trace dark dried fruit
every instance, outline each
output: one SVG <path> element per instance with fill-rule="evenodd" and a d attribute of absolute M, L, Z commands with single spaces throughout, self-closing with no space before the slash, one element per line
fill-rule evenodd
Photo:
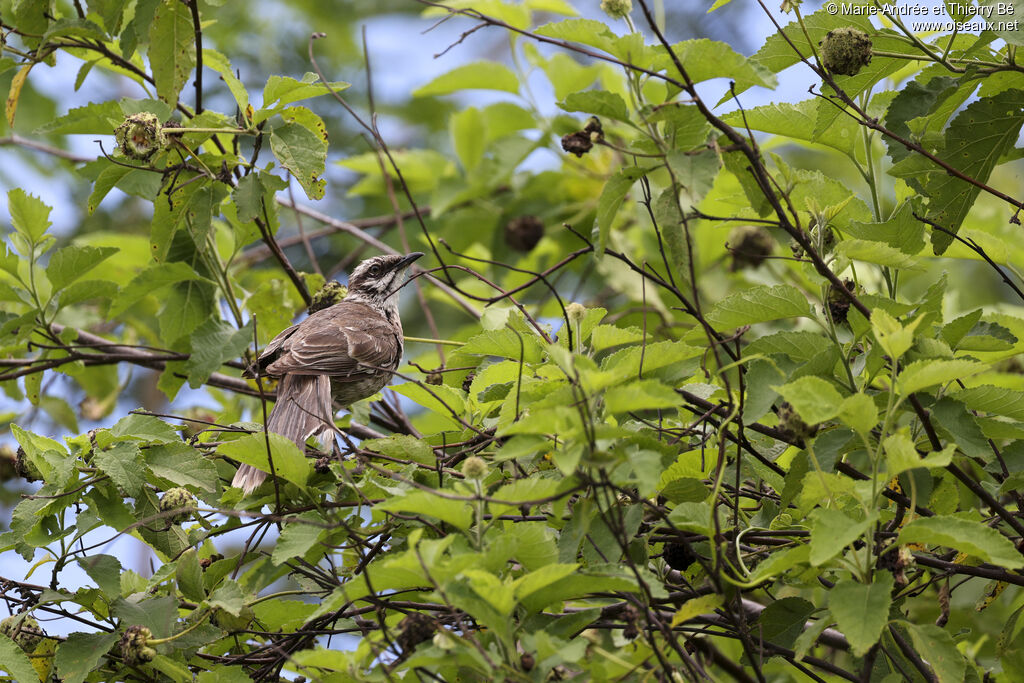
<path fill-rule="evenodd" d="M 342 300 L 347 292 L 347 288 L 336 281 L 331 281 L 326 283 L 315 293 L 307 311 L 311 314 L 334 305 Z"/>
<path fill-rule="evenodd" d="M 529 653 L 523 653 L 520 658 L 520 666 L 523 671 L 530 671 L 534 668 L 535 664 L 535 659 L 533 655 Z"/>
<path fill-rule="evenodd" d="M 510 220 L 505 227 L 505 242 L 512 248 L 521 252 L 529 252 L 534 248 L 544 235 L 544 224 L 534 215 L 523 215 Z"/>
<path fill-rule="evenodd" d="M 822 63 L 829 71 L 835 74 L 851 76 L 856 75 L 862 68 L 870 63 L 872 55 L 872 42 L 869 36 L 864 32 L 851 26 L 832 30 L 827 33 L 820 43 Z"/>
<path fill-rule="evenodd" d="M 843 324 L 847 322 L 848 318 L 848 313 L 851 306 L 850 300 L 837 288 L 834 285 L 830 287 L 826 303 L 832 320 L 837 324 Z M 855 293 L 855 283 L 848 279 L 843 282 L 844 287 L 851 293 Z"/>
<path fill-rule="evenodd" d="M 784 401 L 780 405 L 778 409 L 778 417 L 780 429 L 794 440 L 802 440 L 817 433 L 818 429 L 817 425 L 809 425 L 803 421 L 790 404 Z"/>
<path fill-rule="evenodd" d="M 774 248 L 775 242 L 770 233 L 762 227 L 750 225 L 744 225 L 733 228 L 728 237 L 727 245 L 732 257 L 730 270 L 734 272 L 746 268 L 755 268 L 761 265 L 772 252 Z"/>
<path fill-rule="evenodd" d="M 668 566 L 673 569 L 679 571 L 684 571 L 690 567 L 697 559 L 695 554 L 687 545 L 679 543 L 666 543 L 663 552 L 663 558 Z"/>
<path fill-rule="evenodd" d="M 563 136 L 561 142 L 563 150 L 581 157 L 592 149 L 594 143 L 603 139 L 603 129 L 598 117 L 591 117 L 583 129 L 579 131 Z"/>
<path fill-rule="evenodd" d="M 472 383 L 475 378 L 475 372 L 470 371 L 466 376 L 463 381 L 462 386 L 462 390 L 468 393 L 471 389 Z"/>
<path fill-rule="evenodd" d="M 398 625 L 398 635 L 396 639 L 397 644 L 401 647 L 403 652 L 409 652 L 418 644 L 431 638 L 435 630 L 434 621 L 426 614 L 419 612 L 411 612 Z"/>
<path fill-rule="evenodd" d="M 15 463 L 15 468 L 18 475 L 30 482 L 38 481 L 42 479 L 42 475 L 36 467 L 28 458 L 26 453 L 23 448 L 19 446 L 16 452 Z"/>
<path fill-rule="evenodd" d="M 443 374 L 438 371 L 432 371 L 427 373 L 427 375 L 425 379 L 425 383 L 429 385 L 438 386 L 443 383 Z"/>
<path fill-rule="evenodd" d="M 315 460 L 314 465 L 314 469 L 316 473 L 321 474 L 327 474 L 330 472 L 329 465 L 331 460 L 327 457 L 320 457 Z"/>

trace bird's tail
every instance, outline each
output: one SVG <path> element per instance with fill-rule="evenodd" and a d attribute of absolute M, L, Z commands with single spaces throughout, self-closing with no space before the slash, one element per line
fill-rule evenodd
<path fill-rule="evenodd" d="M 283 377 L 278 385 L 276 402 L 267 421 L 268 431 L 283 435 L 303 450 L 308 437 L 316 435 L 322 439 L 332 432 L 333 414 L 330 380 L 326 375 L 300 375 L 288 374 Z M 242 488 L 245 494 L 252 493 L 265 479 L 268 473 L 246 464 L 241 464 L 232 481 L 232 486 Z"/>

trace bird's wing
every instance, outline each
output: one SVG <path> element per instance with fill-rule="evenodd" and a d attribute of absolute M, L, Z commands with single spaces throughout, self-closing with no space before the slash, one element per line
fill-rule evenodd
<path fill-rule="evenodd" d="M 394 368 L 400 360 L 402 348 L 400 339 L 393 325 L 372 308 L 360 303 L 344 301 L 312 315 L 304 321 L 280 344 L 279 355 L 266 369 L 272 375 L 297 374 L 323 374 L 339 377 L 361 378 L 373 374 L 378 367 Z"/>

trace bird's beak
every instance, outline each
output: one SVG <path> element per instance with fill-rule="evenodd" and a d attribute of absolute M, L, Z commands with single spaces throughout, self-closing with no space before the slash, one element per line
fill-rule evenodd
<path fill-rule="evenodd" d="M 412 252 L 397 262 L 394 268 L 397 272 L 407 267 L 425 254 L 422 252 Z"/>

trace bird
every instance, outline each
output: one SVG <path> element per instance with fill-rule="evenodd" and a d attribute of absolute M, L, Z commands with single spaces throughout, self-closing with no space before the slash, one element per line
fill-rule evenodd
<path fill-rule="evenodd" d="M 279 378 L 275 404 L 267 421 L 267 430 L 284 436 L 303 449 L 308 438 L 315 436 L 323 443 L 334 433 L 334 403 L 347 407 L 378 392 L 389 382 L 403 355 L 403 330 L 398 307 L 398 294 L 406 269 L 424 253 L 414 252 L 407 255 L 383 255 L 364 260 L 350 274 L 346 296 L 338 303 L 313 313 L 301 322 L 286 329 L 270 341 L 257 360 L 255 373 Z M 265 480 L 267 473 L 248 464 L 242 464 L 234 475 L 231 485 L 242 489 L 245 496 L 251 493 Z"/>

